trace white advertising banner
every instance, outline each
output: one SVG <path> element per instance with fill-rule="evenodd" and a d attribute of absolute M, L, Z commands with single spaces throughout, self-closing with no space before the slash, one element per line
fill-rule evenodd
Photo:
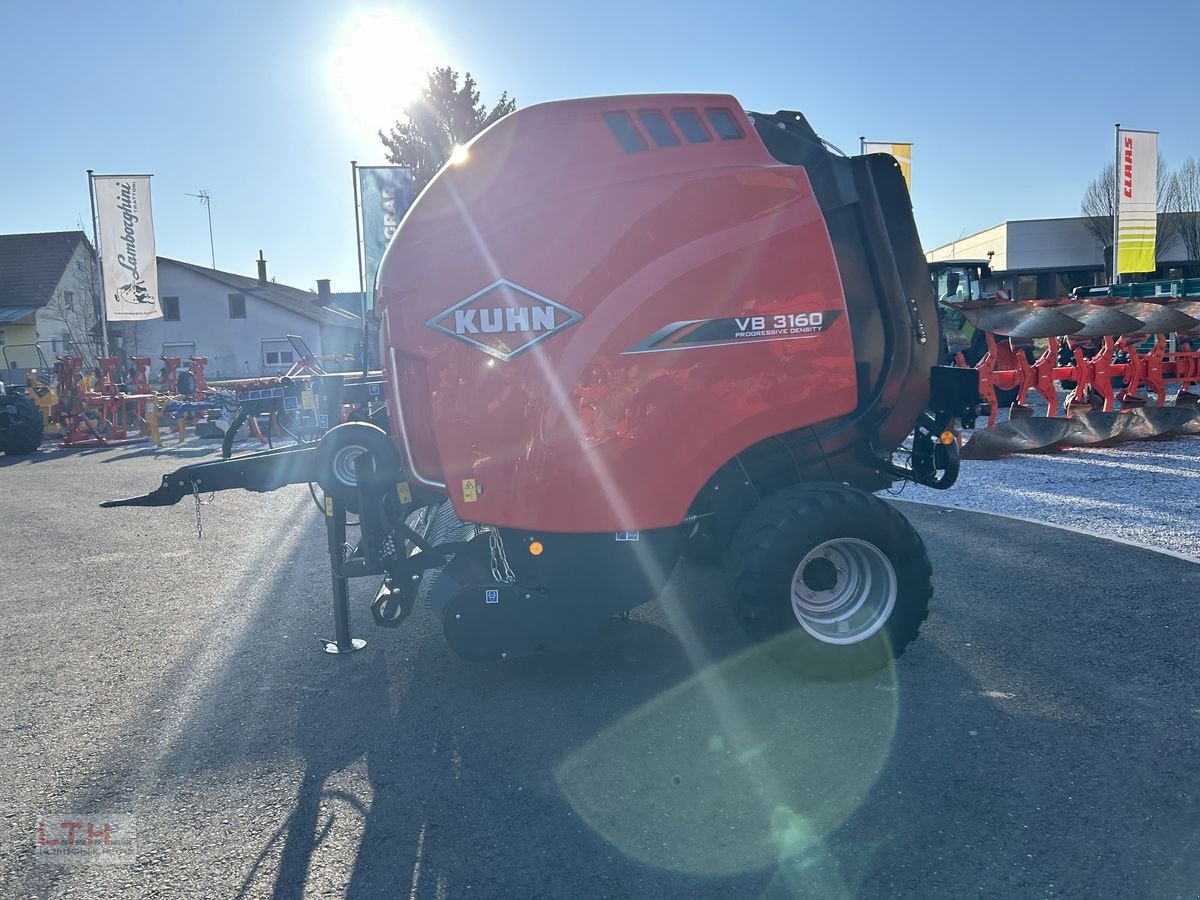
<path fill-rule="evenodd" d="M 1118 136 L 1117 184 L 1118 188 L 1118 231 L 1117 236 L 1118 274 L 1154 272 L 1157 267 L 1155 253 L 1157 217 L 1157 146 L 1158 134 L 1153 132 L 1121 130 Z"/>
<path fill-rule="evenodd" d="M 96 198 L 102 274 L 106 318 L 110 321 L 138 321 L 162 317 L 158 291 L 155 242 L 151 206 L 150 175 L 133 176 L 94 176 L 93 183 Z"/>

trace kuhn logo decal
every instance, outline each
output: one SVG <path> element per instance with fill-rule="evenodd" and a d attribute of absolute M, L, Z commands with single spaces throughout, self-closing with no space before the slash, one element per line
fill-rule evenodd
<path fill-rule="evenodd" d="M 703 348 L 748 343 L 815 338 L 825 333 L 841 316 L 841 310 L 825 310 L 742 317 L 681 321 L 669 324 L 624 352 L 629 354 Z"/>
<path fill-rule="evenodd" d="M 478 348 L 496 359 L 507 361 L 582 319 L 583 315 L 564 305 L 505 279 L 500 279 L 428 320 L 427 326 Z"/>

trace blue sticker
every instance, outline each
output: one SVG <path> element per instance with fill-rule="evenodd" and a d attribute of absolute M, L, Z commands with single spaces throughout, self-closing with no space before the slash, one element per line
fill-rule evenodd
<path fill-rule="evenodd" d="M 324 429 L 329 427 L 329 415 L 318 415 L 318 427 Z"/>
<path fill-rule="evenodd" d="M 490 604 L 495 604 L 499 603 L 499 589 L 489 589 L 485 591 L 485 603 Z"/>
<path fill-rule="evenodd" d="M 284 406 L 285 410 L 294 410 L 300 408 L 300 401 L 298 397 L 284 397 Z"/>
<path fill-rule="evenodd" d="M 615 539 L 619 542 L 636 542 L 640 540 L 640 531 L 624 531 L 615 533 Z"/>

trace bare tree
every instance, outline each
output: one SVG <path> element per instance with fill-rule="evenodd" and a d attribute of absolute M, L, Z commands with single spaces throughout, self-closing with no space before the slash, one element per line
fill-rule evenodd
<path fill-rule="evenodd" d="M 61 324 L 59 337 L 69 342 L 71 352 L 81 355 L 87 367 L 94 367 L 100 351 L 100 332 L 103 309 L 97 285 L 95 256 L 90 244 L 85 241 L 74 254 L 65 273 L 62 289 L 55 291 L 46 305 L 46 313 Z"/>
<path fill-rule="evenodd" d="M 1171 216 L 1174 228 L 1186 252 L 1188 261 L 1184 273 L 1191 278 L 1200 275 L 1200 163 L 1194 158 L 1188 158 L 1172 175 L 1172 188 L 1167 209 Z"/>
<path fill-rule="evenodd" d="M 1113 245 L 1113 225 L 1116 208 L 1116 194 L 1117 184 L 1115 163 L 1109 162 L 1104 166 L 1099 175 L 1088 184 L 1081 202 L 1081 214 L 1085 220 L 1085 226 L 1101 245 L 1111 266 L 1110 252 Z M 1173 193 L 1175 189 L 1175 179 L 1169 171 L 1161 154 L 1158 158 L 1156 186 L 1158 202 L 1157 230 L 1155 252 L 1158 258 L 1174 238 L 1174 217 L 1167 217 L 1166 212 L 1171 208 Z"/>

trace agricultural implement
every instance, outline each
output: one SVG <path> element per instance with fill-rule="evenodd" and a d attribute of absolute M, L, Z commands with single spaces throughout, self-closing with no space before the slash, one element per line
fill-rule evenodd
<path fill-rule="evenodd" d="M 973 420 L 979 389 L 975 370 L 938 366 L 938 313 L 903 177 L 890 155 L 845 157 L 830 151 L 799 113 L 748 114 L 728 95 L 643 95 L 556 102 L 520 109 L 485 130 L 432 181 L 406 215 L 382 262 L 376 286 L 385 373 L 374 376 L 313 375 L 314 412 L 335 424 L 350 403 L 357 411 L 314 443 L 185 466 L 165 476 L 156 491 L 104 506 L 163 506 L 213 491 L 319 484 L 332 570 L 334 637 L 323 645 L 333 654 L 361 648 L 351 629 L 347 583 L 354 576 L 381 578 L 370 612 L 378 626 L 400 626 L 421 599 L 440 618 L 449 647 L 467 659 L 497 659 L 581 646 L 603 621 L 654 599 L 683 551 L 725 562 L 735 615 L 753 639 L 779 638 L 799 666 L 827 674 L 874 669 L 903 652 L 927 615 L 932 573 L 922 540 L 896 509 L 870 493 L 904 480 L 948 489 L 958 473 L 958 421 Z"/>
<path fill-rule="evenodd" d="M 1200 434 L 1200 417 L 1195 406 L 1199 395 L 1190 389 L 1200 382 L 1200 278 L 1079 289 L 1069 298 L 1015 302 L 993 299 L 948 304 L 985 337 L 987 350 L 974 367 L 979 373 L 981 398 L 988 409 L 987 427 L 976 432 L 963 448 L 963 457 L 985 459 L 1013 453 L 1104 445 L 1184 434 Z M 1005 392 L 1010 399 L 1008 421 L 998 421 Z M 1033 415 L 1044 404 L 1046 416 Z M 959 366 L 970 362 L 959 353 Z"/>

